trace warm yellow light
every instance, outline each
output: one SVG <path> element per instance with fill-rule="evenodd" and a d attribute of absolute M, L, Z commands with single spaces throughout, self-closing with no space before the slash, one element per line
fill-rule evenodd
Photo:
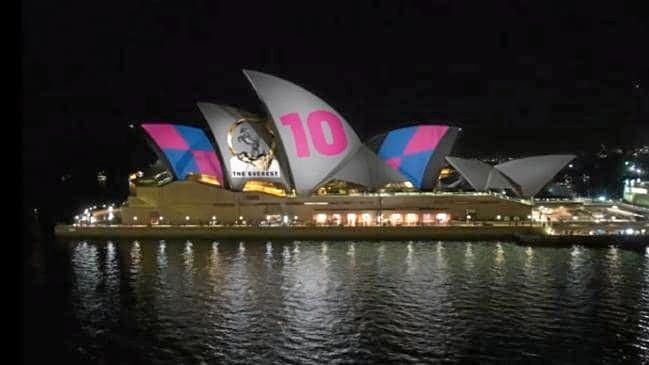
<path fill-rule="evenodd" d="M 437 213 L 435 217 L 438 222 L 441 223 L 446 223 L 450 220 L 450 216 L 448 213 L 440 212 L 441 213 Z"/>
<path fill-rule="evenodd" d="M 258 192 L 267 194 L 275 196 L 286 196 L 286 191 L 281 187 L 276 184 L 270 182 L 253 180 L 249 180 L 244 184 L 243 191 L 246 192 Z"/>
<path fill-rule="evenodd" d="M 191 173 L 187 175 L 186 179 L 188 180 L 215 186 L 221 186 L 221 184 L 216 177 L 209 175 L 195 173 Z"/>
<path fill-rule="evenodd" d="M 357 215 L 354 213 L 348 213 L 347 216 L 347 224 L 351 226 L 355 226 L 356 224 Z"/>
<path fill-rule="evenodd" d="M 401 224 L 402 222 L 402 214 L 398 213 L 392 213 L 390 216 L 390 223 L 394 225 L 397 224 Z"/>
<path fill-rule="evenodd" d="M 142 171 L 137 171 L 137 172 L 129 174 L 129 181 L 131 181 L 144 176 Z"/>
<path fill-rule="evenodd" d="M 319 213 L 315 215 L 315 219 L 316 223 L 321 224 L 322 224 L 326 223 L 327 219 L 327 214 L 321 213 Z"/>
<path fill-rule="evenodd" d="M 418 215 L 414 213 L 407 213 L 406 216 L 406 223 L 409 224 L 416 224 L 418 221 Z"/>
<path fill-rule="evenodd" d="M 446 167 L 440 170 L 439 178 L 442 179 L 447 177 L 451 175 L 452 174 L 452 170 L 450 168 Z"/>
<path fill-rule="evenodd" d="M 413 189 L 415 187 L 414 186 L 411 182 L 407 181 L 402 181 L 404 182 L 394 183 L 389 183 L 383 186 L 381 190 L 384 191 L 396 191 Z"/>

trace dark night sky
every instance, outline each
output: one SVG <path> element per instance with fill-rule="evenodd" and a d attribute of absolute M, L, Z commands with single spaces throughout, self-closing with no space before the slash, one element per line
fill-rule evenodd
<path fill-rule="evenodd" d="M 105 169 L 116 183 L 126 189 L 125 175 L 145 162 L 149 153 L 127 124 L 152 119 L 203 124 L 195 101 L 210 101 L 234 105 L 253 111 L 261 111 L 261 105 L 240 70 L 250 68 L 284 77 L 318 94 L 347 118 L 364 140 L 387 129 L 414 122 L 445 121 L 465 128 L 455 154 L 507 152 L 511 154 L 596 151 L 601 143 L 625 145 L 649 143 L 649 54 L 647 47 L 649 28 L 640 8 L 585 8 L 563 3 L 555 8 L 534 6 L 524 1 L 484 2 L 480 7 L 467 7 L 457 2 L 351 2 L 345 9 L 312 3 L 294 8 L 278 8 L 276 2 L 262 1 L 235 6 L 235 2 L 121 1 L 101 2 L 66 0 L 54 2 L 24 0 L 22 6 L 22 92 L 24 196 L 26 207 L 45 206 L 86 198 L 77 190 L 83 181 L 95 182 L 96 170 Z M 70 172 L 76 188 L 61 186 L 60 176 Z"/>

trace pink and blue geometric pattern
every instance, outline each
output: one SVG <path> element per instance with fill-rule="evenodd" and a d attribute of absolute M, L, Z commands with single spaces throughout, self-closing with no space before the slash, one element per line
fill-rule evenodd
<path fill-rule="evenodd" d="M 422 125 L 403 128 L 392 131 L 387 134 L 380 147 L 378 152 L 378 156 L 394 169 L 398 171 L 409 179 L 417 188 L 421 188 L 427 166 L 437 146 L 446 133 L 449 127 L 444 125 Z"/>
<path fill-rule="evenodd" d="M 222 186 L 223 182 L 223 175 L 221 165 L 212 145 L 202 129 L 182 125 L 178 125 L 166 123 L 147 123 L 141 125 L 165 156 L 172 168 L 173 172 L 177 179 L 184 180 L 189 173 L 197 173 L 211 176 L 217 179 Z"/>

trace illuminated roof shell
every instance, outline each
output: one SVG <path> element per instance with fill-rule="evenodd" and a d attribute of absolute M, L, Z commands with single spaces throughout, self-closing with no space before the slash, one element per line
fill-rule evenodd
<path fill-rule="evenodd" d="M 429 190 L 435 187 L 439 173 L 445 162 L 444 158 L 449 154 L 458 136 L 459 128 L 446 125 L 421 124 L 413 126 L 396 129 L 371 138 L 368 143 L 375 151 L 380 159 L 384 161 L 396 171 L 405 176 L 417 189 Z"/>
<path fill-rule="evenodd" d="M 156 153 L 158 153 L 160 158 L 166 161 L 175 178 L 183 181 L 189 174 L 193 173 L 212 176 L 217 180 L 219 184 L 223 185 L 223 176 L 221 164 L 209 140 L 202 129 L 184 125 L 166 123 L 162 122 L 146 122 L 141 125 L 150 139 L 156 147 Z"/>
<path fill-rule="evenodd" d="M 493 166 L 487 164 L 475 159 L 466 159 L 454 157 L 445 158 L 464 178 L 476 191 L 485 191 L 491 189 L 510 189 L 525 198 L 532 197 L 542 190 L 553 178 L 557 173 L 576 157 L 575 155 L 542 155 L 513 160 Z"/>
<path fill-rule="evenodd" d="M 521 187 L 522 196 L 529 197 L 536 195 L 544 186 L 548 184 L 553 177 L 571 161 L 577 157 L 574 155 L 540 155 L 508 161 L 493 167 L 502 173 Z"/>
<path fill-rule="evenodd" d="M 379 176 L 383 180 L 388 177 L 398 177 L 382 170 L 389 168 L 383 164 L 374 165 L 377 161 L 370 157 L 355 131 L 339 113 L 317 96 L 297 85 L 277 77 L 256 71 L 244 70 L 246 76 L 271 115 L 276 134 L 279 138 L 291 172 L 293 184 L 298 195 L 310 195 L 319 186 L 330 180 L 339 178 L 368 187 L 376 186 L 379 181 L 373 180 Z M 399 176 L 399 180 L 403 182 L 403 177 Z M 367 164 L 373 164 L 371 169 Z M 362 164 L 366 168 L 359 168 Z"/>
<path fill-rule="evenodd" d="M 209 103 L 199 102 L 198 106 L 209 126 L 224 164 L 226 175 L 230 188 L 234 190 L 242 190 L 247 181 L 252 180 L 268 181 L 289 187 L 286 165 L 278 148 L 272 151 L 273 141 L 273 136 L 263 130 L 263 122 L 248 113 L 243 112 L 231 107 Z M 242 160 L 235 154 L 243 152 L 248 147 L 238 140 L 244 130 L 246 135 L 255 141 L 257 150 L 266 154 L 263 158 L 268 158 L 272 159 L 270 166 L 262 167 L 260 162 L 257 166 L 251 161 Z M 242 176 L 242 173 L 260 173 L 269 171 L 277 172 L 280 177 L 268 176 L 256 176 L 252 177 Z"/>

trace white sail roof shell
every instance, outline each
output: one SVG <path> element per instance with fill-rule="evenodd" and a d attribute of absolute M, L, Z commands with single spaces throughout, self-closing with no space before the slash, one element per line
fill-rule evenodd
<path fill-rule="evenodd" d="M 494 166 L 484 163 L 476 159 L 467 159 L 455 157 L 446 157 L 447 161 L 454 167 L 476 191 L 485 191 L 491 189 L 511 189 L 523 197 L 532 197 L 542 190 L 563 167 L 576 157 L 575 155 L 542 155 L 513 160 Z"/>
<path fill-rule="evenodd" d="M 354 130 L 340 114 L 319 97 L 297 85 L 277 77 L 256 71 L 244 70 L 246 76 L 271 115 L 275 127 L 276 133 L 280 140 L 290 168 L 294 186 L 298 195 L 309 195 L 336 169 L 360 150 L 362 143 Z M 335 153 L 321 153 L 314 142 L 314 136 L 317 132 L 323 134 L 328 143 L 338 143 Z M 368 186 L 372 185 L 371 178 L 360 169 L 356 173 L 349 171 L 344 174 L 358 183 Z M 336 132 L 330 123 L 323 123 L 317 119 L 317 115 L 326 115 L 336 120 Z M 288 122 L 289 118 L 300 121 L 302 132 L 296 132 Z M 321 127 L 321 131 L 313 130 L 312 126 Z M 336 141 L 330 142 L 337 134 L 340 138 Z M 310 118 L 315 118 L 314 123 L 309 122 Z"/>
<path fill-rule="evenodd" d="M 487 189 L 487 182 L 490 174 L 494 167 L 476 159 L 469 159 L 454 157 L 446 157 L 446 159 L 464 178 L 476 191 L 483 191 Z"/>
<path fill-rule="evenodd" d="M 349 160 L 342 163 L 328 176 L 323 181 L 323 183 L 333 180 L 338 180 L 350 182 L 364 186 L 373 189 L 377 189 L 383 187 L 389 183 L 397 183 L 408 182 L 407 178 L 397 171 L 392 169 L 373 152 L 367 147 L 363 145 Z"/>
<path fill-rule="evenodd" d="M 287 177 L 280 167 L 279 161 L 274 161 L 272 167 L 280 171 L 280 177 L 267 177 L 241 178 L 233 176 L 233 170 L 258 170 L 253 166 L 249 166 L 232 155 L 228 143 L 228 136 L 231 126 L 239 120 L 246 117 L 234 108 L 200 101 L 197 105 L 203 115 L 209 126 L 217 146 L 217 148 L 222 158 L 230 188 L 234 190 L 241 190 L 245 184 L 249 179 L 260 180 L 265 180 L 278 183 L 289 186 Z M 249 127 L 248 132 L 258 139 L 262 150 L 268 151 L 270 147 L 266 136 L 254 125 L 246 121 L 244 124 Z M 279 160 L 277 154 L 274 160 Z"/>
<path fill-rule="evenodd" d="M 571 161 L 577 156 L 573 155 L 541 155 L 513 160 L 494 166 L 494 168 L 501 172 L 521 187 L 521 192 L 524 197 L 531 197 L 537 194 L 546 185 L 551 181 L 553 177 Z"/>

